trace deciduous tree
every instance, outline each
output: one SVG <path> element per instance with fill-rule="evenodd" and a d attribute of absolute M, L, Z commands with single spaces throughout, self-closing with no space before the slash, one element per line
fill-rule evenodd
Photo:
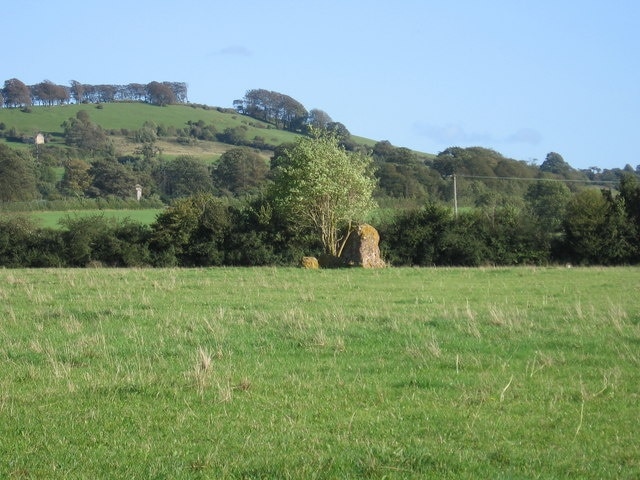
<path fill-rule="evenodd" d="M 532 213 L 547 234 L 552 234 L 560 230 L 564 217 L 565 219 L 566 206 L 571 197 L 571 193 L 568 187 L 562 182 L 550 180 L 533 182 L 529 187 L 525 195 L 525 199 L 528 203 Z"/>
<path fill-rule="evenodd" d="M 35 170 L 33 161 L 28 154 L 16 151 L 5 145 L 0 143 L 0 202 L 17 201 L 28 200 L 32 199 L 37 195 Z"/>
<path fill-rule="evenodd" d="M 212 174 L 214 185 L 219 189 L 223 191 L 227 191 L 237 196 L 247 194 L 258 190 L 265 181 L 269 168 L 264 158 L 255 152 L 247 148 L 233 148 L 222 155 L 217 165 Z"/>
<path fill-rule="evenodd" d="M 376 183 L 373 176 L 371 158 L 360 153 L 347 152 L 338 142 L 337 137 L 326 132 L 317 132 L 314 136 L 300 138 L 292 148 L 285 149 L 275 163 L 278 165 L 275 180 L 274 193 L 279 206 L 284 210 L 300 225 L 314 228 L 320 237 L 323 246 L 327 254 L 339 256 L 345 241 L 357 222 L 363 220 L 375 204 L 371 197 Z"/>
<path fill-rule="evenodd" d="M 91 122 L 89 115 L 84 109 L 77 112 L 75 117 L 70 118 L 61 125 L 64 130 L 65 144 L 77 147 L 91 155 L 101 152 L 110 152 L 112 147 L 111 142 L 109 141 L 105 132 L 100 126 Z"/>
<path fill-rule="evenodd" d="M 6 105 L 10 107 L 22 107 L 31 105 L 31 95 L 28 86 L 21 81 L 15 78 L 5 81 L 2 93 Z"/>
<path fill-rule="evenodd" d="M 164 164 L 158 166 L 154 174 L 157 183 L 163 195 L 169 198 L 185 197 L 201 193 L 209 193 L 212 189 L 212 182 L 210 174 L 206 165 L 199 159 L 189 156 L 181 156 Z"/>
<path fill-rule="evenodd" d="M 92 177 L 89 172 L 91 165 L 83 160 L 79 159 L 69 159 L 64 166 L 64 174 L 60 184 L 60 188 L 66 195 L 82 196 L 89 188 L 92 181 Z"/>
<path fill-rule="evenodd" d="M 147 98 L 149 102 L 155 105 L 163 106 L 172 104 L 176 102 L 176 97 L 173 91 L 170 86 L 166 83 L 161 83 L 154 81 L 147 85 Z"/>

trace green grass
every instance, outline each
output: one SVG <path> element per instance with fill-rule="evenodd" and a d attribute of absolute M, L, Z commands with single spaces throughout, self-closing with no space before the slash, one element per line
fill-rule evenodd
<path fill-rule="evenodd" d="M 117 130 L 124 129 L 133 130 L 140 129 L 147 120 L 166 127 L 184 128 L 189 120 L 195 122 L 201 120 L 208 124 L 213 123 L 218 131 L 222 132 L 227 128 L 244 125 L 248 128 L 246 139 L 252 139 L 256 136 L 262 136 L 268 144 L 276 145 L 295 139 L 296 135 L 290 132 L 270 128 L 266 123 L 239 114 L 218 112 L 215 108 L 210 109 L 198 108 L 187 105 L 175 105 L 160 107 L 142 103 L 108 103 L 98 108 L 92 104 L 69 105 L 49 107 L 43 106 L 33 106 L 28 114 L 18 109 L 0 108 L 0 122 L 4 123 L 7 130 L 13 127 L 20 132 L 29 135 L 39 132 L 62 135 L 63 131 L 62 123 L 75 115 L 81 110 L 87 111 L 92 121 L 107 130 Z"/>
<path fill-rule="evenodd" d="M 158 209 L 124 209 L 120 210 L 88 210 L 66 211 L 42 211 L 30 212 L 29 216 L 36 221 L 39 226 L 45 228 L 61 228 L 60 220 L 67 218 L 78 218 L 87 216 L 102 215 L 106 217 L 113 217 L 122 220 L 127 218 L 132 221 L 144 224 L 150 224 L 154 222 L 157 216 L 162 210 Z"/>
<path fill-rule="evenodd" d="M 640 268 L 583 269 L 572 268 L 323 270 L 257 269 L 113 270 L 0 270 L 0 478 L 636 478 L 640 477 L 639 406 L 640 384 Z"/>
<path fill-rule="evenodd" d="M 205 109 L 188 105 L 173 105 L 161 107 L 136 102 L 132 103 L 112 103 L 102 104 L 100 108 L 93 104 L 75 104 L 59 106 L 32 106 L 29 113 L 13 108 L 0 108 L 0 123 L 4 123 L 6 131 L 12 128 L 25 135 L 34 135 L 38 132 L 53 134 L 52 140 L 58 144 L 62 144 L 63 122 L 76 115 L 77 111 L 84 110 L 88 112 L 92 121 L 107 130 L 115 130 L 126 129 L 131 131 L 139 129 L 148 121 L 168 127 L 184 128 L 188 121 L 197 122 L 201 120 L 208 124 L 214 124 L 218 132 L 242 125 L 248 128 L 246 138 L 250 140 L 257 136 L 263 138 L 266 143 L 274 146 L 295 141 L 298 135 L 291 132 L 276 129 L 266 123 L 239 114 L 222 112 L 214 108 Z M 208 152 L 200 150 L 228 150 L 229 145 L 212 142 L 198 142 L 198 147 L 170 145 L 162 145 L 164 151 L 168 152 L 168 159 L 172 156 L 172 150 L 176 151 L 175 155 L 185 154 L 191 151 L 194 156 L 206 156 Z M 353 141 L 373 148 L 378 140 L 353 135 Z M 13 143 L 12 146 L 27 148 L 27 144 Z M 433 154 L 419 154 L 425 158 L 433 158 Z M 134 148 L 128 146 L 127 153 Z"/>

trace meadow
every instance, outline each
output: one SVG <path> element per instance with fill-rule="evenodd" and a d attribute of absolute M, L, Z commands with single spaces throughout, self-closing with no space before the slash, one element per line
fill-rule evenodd
<path fill-rule="evenodd" d="M 246 126 L 246 138 L 262 137 L 266 144 L 274 146 L 295 141 L 298 135 L 288 131 L 276 129 L 271 125 L 256 119 L 238 114 L 230 110 L 182 104 L 160 107 L 144 103 L 130 102 L 98 104 L 74 104 L 58 106 L 32 106 L 27 113 L 21 109 L 5 108 L 0 109 L 0 122 L 6 130 L 13 128 L 19 133 L 30 136 L 37 132 L 42 132 L 50 135 L 50 141 L 55 145 L 63 145 L 63 122 L 76 116 L 79 110 L 88 112 L 92 122 L 113 133 L 123 130 L 134 131 L 140 129 L 148 122 L 164 127 L 185 128 L 188 122 L 202 121 L 206 124 L 213 124 L 221 134 L 225 129 Z M 197 157 L 216 158 L 233 146 L 216 142 L 200 141 L 193 145 L 184 146 L 161 138 L 158 143 L 165 157 L 171 158 L 177 155 L 189 155 Z M 110 136 L 120 154 L 132 154 L 137 145 L 120 136 Z M 363 144 L 373 146 L 377 141 L 353 135 L 353 141 Z M 12 148 L 32 148 L 31 145 L 12 142 Z"/>
<path fill-rule="evenodd" d="M 640 268 L 524 268 L 303 270 L 291 268 L 0 270 L 0 478 L 545 478 L 640 478 Z"/>

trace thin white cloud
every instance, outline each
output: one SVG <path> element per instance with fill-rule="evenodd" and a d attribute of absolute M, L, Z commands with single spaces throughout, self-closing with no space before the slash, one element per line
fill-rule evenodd
<path fill-rule="evenodd" d="M 252 55 L 252 53 L 247 47 L 240 45 L 230 45 L 220 49 L 216 52 L 218 55 L 239 56 L 243 56 L 247 57 Z"/>
<path fill-rule="evenodd" d="M 542 139 L 541 133 L 536 130 L 529 128 L 523 128 L 502 137 L 496 136 L 492 134 L 484 132 L 471 132 L 467 131 L 459 124 L 436 125 L 419 122 L 414 123 L 414 129 L 417 134 L 430 140 L 438 144 L 451 145 L 467 145 L 471 144 L 478 145 L 501 144 L 501 143 L 538 145 Z"/>
<path fill-rule="evenodd" d="M 506 137 L 505 141 L 509 143 L 522 143 L 532 145 L 536 145 L 540 143 L 542 139 L 542 135 L 537 130 L 529 128 L 522 128 Z"/>
<path fill-rule="evenodd" d="M 420 135 L 429 139 L 439 144 L 445 144 L 450 145 L 459 144 L 482 143 L 488 143 L 492 140 L 491 135 L 485 133 L 471 132 L 467 132 L 462 126 L 457 124 L 437 125 L 415 122 L 414 127 L 415 131 Z"/>

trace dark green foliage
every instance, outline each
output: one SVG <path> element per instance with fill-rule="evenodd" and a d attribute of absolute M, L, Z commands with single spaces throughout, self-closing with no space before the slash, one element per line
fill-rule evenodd
<path fill-rule="evenodd" d="M 37 196 L 36 185 L 36 169 L 32 158 L 27 154 L 20 152 L 0 143 L 0 202 L 5 202 L 29 200 Z"/>
<path fill-rule="evenodd" d="M 113 146 L 102 127 L 91 122 L 89 115 L 86 110 L 78 111 L 75 118 L 70 118 L 63 123 L 65 143 L 70 146 L 76 147 L 92 156 L 99 153 L 109 154 L 113 153 Z"/>
<path fill-rule="evenodd" d="M 438 199 L 445 182 L 437 171 L 428 167 L 425 163 L 420 160 L 415 152 L 403 147 L 394 147 L 389 141 L 380 141 L 373 147 L 372 155 L 376 163 L 376 176 L 378 180 L 378 189 L 376 193 L 377 197 L 386 196 L 394 198 L 416 199 L 423 202 L 427 199 L 434 200 Z"/>
<path fill-rule="evenodd" d="M 455 174 L 457 178 L 457 192 L 460 203 L 468 205 L 484 206 L 492 204 L 502 206 L 520 201 L 527 190 L 528 183 L 518 179 L 533 179 L 540 175 L 539 169 L 526 163 L 503 157 L 500 153 L 493 150 L 480 147 L 463 148 L 459 147 L 451 147 L 438 154 L 432 163 L 432 167 L 444 178 L 450 178 Z M 451 200 L 449 196 L 442 197 Z"/>
<path fill-rule="evenodd" d="M 433 204 L 429 204 L 424 208 L 403 213 L 390 226 L 381 228 L 381 239 L 386 259 L 395 265 L 412 265 L 419 266 L 448 265 L 475 266 L 492 264 L 509 265 L 546 263 L 549 257 L 549 244 L 533 222 L 519 210 L 514 208 L 503 208 L 487 211 L 477 210 L 460 214 L 458 218 L 453 217 L 450 209 Z"/>
<path fill-rule="evenodd" d="M 222 134 L 217 134 L 216 137 L 220 142 L 226 143 L 237 146 L 244 145 L 248 143 L 246 136 L 248 129 L 245 125 L 241 125 L 236 127 L 230 127 L 225 129 Z"/>
<path fill-rule="evenodd" d="M 574 195 L 567 205 L 567 214 L 564 221 L 565 239 L 563 253 L 572 261 L 582 264 L 602 264 L 607 265 L 622 264 L 638 260 L 638 243 L 634 226 L 629 220 L 624 209 L 624 197 L 614 197 L 609 190 L 600 191 L 592 189 L 582 191 Z"/>
<path fill-rule="evenodd" d="M 229 208 L 227 204 L 209 194 L 201 194 L 178 200 L 164 212 L 159 215 L 153 229 L 151 248 L 156 257 L 156 264 L 164 266 L 178 265 L 187 266 L 211 266 L 224 264 L 224 241 L 231 226 Z"/>
<path fill-rule="evenodd" d="M 477 217 L 475 231 L 471 230 L 468 234 L 469 237 L 482 240 L 486 257 L 482 263 L 488 263 L 496 265 L 522 265 L 543 264 L 547 262 L 549 258 L 550 244 L 548 236 L 525 211 L 512 207 L 504 207 L 493 210 L 489 213 L 476 211 L 473 215 Z"/>
<path fill-rule="evenodd" d="M 215 126 L 212 124 L 207 125 L 203 120 L 200 120 L 196 122 L 188 121 L 185 130 L 189 137 L 199 140 L 208 141 L 215 141 L 217 138 L 217 132 Z"/>
<path fill-rule="evenodd" d="M 561 155 L 555 152 L 551 152 L 547 154 L 544 162 L 540 165 L 540 170 L 544 172 L 552 173 L 557 175 L 566 177 L 570 174 L 573 169 L 565 161 Z"/>
<path fill-rule="evenodd" d="M 180 157 L 157 166 L 153 175 L 160 190 L 161 195 L 167 199 L 171 199 L 190 196 L 200 193 L 207 193 L 212 191 L 212 180 L 207 166 L 199 159 L 189 156 L 180 156 Z"/>
<path fill-rule="evenodd" d="M 26 267 L 54 267 L 63 266 L 64 262 L 61 255 L 62 249 L 62 242 L 58 232 L 51 230 L 40 229 L 28 218 L 20 216 L 0 218 L 0 266 L 9 268 Z"/>
<path fill-rule="evenodd" d="M 120 198 L 126 198 L 135 197 L 135 185 L 139 182 L 131 168 L 120 163 L 114 159 L 109 157 L 95 160 L 87 173 L 92 179 L 91 185 L 87 192 L 90 197 L 103 197 L 114 196 Z"/>
<path fill-rule="evenodd" d="M 640 181 L 637 176 L 629 173 L 624 173 L 620 180 L 620 196 L 623 202 L 623 206 L 630 223 L 635 227 L 636 240 L 640 240 Z"/>
<path fill-rule="evenodd" d="M 62 235 L 65 248 L 65 257 L 69 266 L 82 267 L 96 265 L 116 267 L 127 267 L 148 265 L 150 261 L 148 246 L 150 235 L 150 230 L 147 226 L 126 220 L 120 221 L 100 215 L 75 218 L 69 217 L 62 221 L 65 230 Z"/>
<path fill-rule="evenodd" d="M 60 184 L 60 190 L 65 194 L 71 196 L 82 196 L 89 188 L 93 179 L 89 172 L 91 165 L 83 160 L 77 159 L 69 159 L 64 166 L 64 174 Z"/>
<path fill-rule="evenodd" d="M 380 231 L 382 248 L 385 257 L 393 265 L 433 266 L 441 260 L 445 233 L 449 231 L 453 223 L 453 219 L 450 210 L 435 204 L 429 204 L 424 208 L 403 213 L 388 227 L 382 227 Z"/>
<path fill-rule="evenodd" d="M 216 188 L 223 194 L 230 194 L 236 196 L 240 196 L 254 193 L 260 190 L 266 179 L 269 169 L 265 159 L 261 157 L 258 153 L 247 148 L 234 148 L 224 153 L 212 173 L 213 182 Z"/>
<path fill-rule="evenodd" d="M 532 214 L 543 230 L 551 234 L 558 232 L 561 228 L 563 220 L 565 216 L 567 203 L 571 196 L 570 190 L 564 183 L 556 181 L 549 180 L 547 181 L 536 181 L 529 186 L 525 195 L 525 199 L 528 204 Z"/>
<path fill-rule="evenodd" d="M 469 214 L 465 214 L 460 216 L 451 226 L 451 227 L 443 236 L 441 247 L 441 254 L 437 264 L 449 266 L 464 266 L 473 267 L 490 264 L 490 255 L 486 243 L 486 225 L 477 215 Z"/>
<path fill-rule="evenodd" d="M 250 266 L 263 265 L 288 265 L 297 264 L 302 256 L 306 255 L 319 254 L 322 250 L 322 246 L 315 235 L 311 231 L 298 229 L 292 221 L 284 216 L 273 206 L 271 201 L 265 198 L 260 198 L 251 201 L 243 207 L 232 209 L 232 229 L 226 243 L 226 263 L 230 265 Z"/>

